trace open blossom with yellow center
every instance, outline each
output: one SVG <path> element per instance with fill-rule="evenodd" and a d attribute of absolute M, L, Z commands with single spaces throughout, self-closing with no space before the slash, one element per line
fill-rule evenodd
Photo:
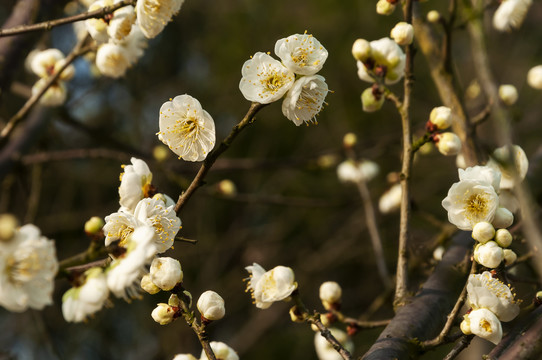
<path fill-rule="evenodd" d="M 476 166 L 465 170 L 459 169 L 460 181 L 453 184 L 448 193 L 448 196 L 442 201 L 442 205 L 448 212 L 448 220 L 462 230 L 472 230 L 475 224 L 482 221 L 492 222 L 499 205 L 499 198 L 497 192 L 499 188 L 500 174 L 489 167 Z"/>
<path fill-rule="evenodd" d="M 514 319 L 519 313 L 519 307 L 514 298 L 514 296 L 509 287 L 499 280 L 492 277 L 490 272 L 486 271 L 481 274 L 470 274 L 467 284 L 468 302 L 473 309 L 486 308 L 492 312 L 502 321 L 508 322 Z"/>
<path fill-rule="evenodd" d="M 136 206 L 140 200 L 151 195 L 152 189 L 151 183 L 152 181 L 152 173 L 145 161 L 132 157 L 131 160 L 132 165 L 122 165 L 124 171 L 120 176 L 121 183 L 119 187 L 119 194 L 120 198 L 119 202 L 122 208 L 127 211 L 133 212 Z"/>
<path fill-rule="evenodd" d="M 159 126 L 158 138 L 181 158 L 187 161 L 202 161 L 213 148 L 216 140 L 214 121 L 208 112 L 203 109 L 199 101 L 191 96 L 186 94 L 177 96 L 173 99 L 164 103 L 160 109 Z"/>
<path fill-rule="evenodd" d="M 316 116 L 321 110 L 323 106 L 325 98 L 328 92 L 328 87 L 323 76 L 317 75 L 305 76 L 300 78 L 296 81 L 291 89 L 287 94 L 282 104 L 282 111 L 284 115 L 298 126 L 304 123 L 312 122 L 316 123 Z"/>
<path fill-rule="evenodd" d="M 52 304 L 52 294 L 54 286 L 54 280 L 58 267 L 54 242 L 42 236 L 39 229 L 34 225 L 28 224 L 19 228 L 9 240 L 0 242 L 0 305 L 10 311 L 21 312 L 29 308 L 41 310 L 47 305 Z"/>
<path fill-rule="evenodd" d="M 242 78 L 239 85 L 240 90 L 245 98 L 250 101 L 266 104 L 276 101 L 283 97 L 289 89 L 293 86 L 295 79 L 294 73 L 278 61 L 267 54 L 258 51 L 252 58 L 244 63 L 242 69 Z"/>
<path fill-rule="evenodd" d="M 281 59 L 283 64 L 289 69 L 295 73 L 301 75 L 313 75 L 320 71 L 324 64 L 328 56 L 328 52 L 315 37 L 309 34 L 295 34 L 277 41 L 275 45 L 275 54 Z"/>
<path fill-rule="evenodd" d="M 254 262 L 252 266 L 247 266 L 245 269 L 251 274 L 247 286 L 247 291 L 250 291 L 257 308 L 265 309 L 271 306 L 273 302 L 284 300 L 290 296 L 293 291 L 297 288 L 297 282 L 294 281 L 294 272 L 290 267 L 278 266 L 267 272 L 261 266 Z"/>
<path fill-rule="evenodd" d="M 154 38 L 161 32 L 172 18 L 180 9 L 185 0 L 138 0 L 136 6 L 137 20 L 146 38 Z"/>
<path fill-rule="evenodd" d="M 464 316 L 464 320 L 461 324 L 461 329 L 464 334 L 473 334 L 490 341 L 495 344 L 498 344 L 502 338 L 503 333 L 501 323 L 494 313 L 484 308 L 480 308 L 472 311 Z"/>

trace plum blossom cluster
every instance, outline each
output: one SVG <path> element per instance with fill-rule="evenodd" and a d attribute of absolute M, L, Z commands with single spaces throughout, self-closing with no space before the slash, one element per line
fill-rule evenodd
<path fill-rule="evenodd" d="M 89 221 L 85 226 L 87 233 L 103 231 L 105 238 L 105 246 L 109 247 L 112 261 L 106 268 L 92 267 L 79 276 L 74 282 L 74 286 L 64 294 L 62 308 L 64 317 L 67 321 L 76 322 L 83 321 L 106 305 L 110 293 L 117 297 L 129 300 L 140 296 L 142 287 L 145 291 L 152 286 L 152 290 L 169 290 L 182 281 L 183 275 L 180 264 L 177 260 L 166 257 L 156 257 L 157 253 L 162 253 L 172 247 L 175 237 L 181 226 L 181 221 L 175 213 L 173 200 L 166 195 L 157 193 L 152 183 L 152 174 L 144 160 L 132 158 L 131 164 L 123 166 L 124 170 L 120 177 L 121 183 L 119 187 L 120 207 L 118 211 L 107 216 L 103 227 L 96 221 Z"/>
<path fill-rule="evenodd" d="M 397 83 L 404 76 L 404 72 L 406 61 L 406 56 L 397 42 L 387 37 L 370 42 L 364 39 L 357 39 L 354 43 L 352 49 L 352 54 L 356 62 L 358 70 L 358 77 L 362 80 L 367 82 L 374 83 L 372 87 L 368 88 L 362 92 L 361 98 L 363 110 L 367 112 L 373 112 L 379 110 L 382 106 L 385 99 L 383 86 Z M 412 30 L 410 25 L 405 23 L 395 27 L 391 34 L 402 44 L 408 45 L 412 40 Z"/>
<path fill-rule="evenodd" d="M 85 21 L 85 28 L 99 46 L 96 55 L 96 66 L 102 74 L 109 77 L 118 78 L 124 76 L 127 70 L 135 64 L 143 54 L 146 46 L 146 39 L 154 38 L 163 30 L 165 26 L 179 10 L 185 0 L 139 0 L 135 7 L 129 5 L 120 8 L 104 18 L 93 18 Z M 89 11 L 98 10 L 105 7 L 115 5 L 119 0 L 99 0 L 92 3 L 89 7 Z"/>
<path fill-rule="evenodd" d="M 322 68 L 328 56 L 328 52 L 315 37 L 309 34 L 297 34 L 278 40 L 275 45 L 275 53 L 282 61 L 276 60 L 266 53 L 258 52 L 242 65 L 242 78 L 239 85 L 240 91 L 247 100 L 263 104 L 267 104 L 278 100 L 284 97 L 282 105 L 282 111 L 284 115 L 298 126 L 304 123 L 316 122 L 316 116 L 321 110 L 328 92 L 328 86 L 323 76 L 317 74 Z"/>
<path fill-rule="evenodd" d="M 453 119 L 452 112 L 450 108 L 443 106 L 432 108 L 428 122 L 426 123 L 426 127 L 431 139 L 435 144 L 440 153 L 447 156 L 457 155 L 461 149 L 461 140 L 454 132 L 438 132 L 447 129 L 452 125 Z"/>
<path fill-rule="evenodd" d="M 174 152 L 179 158 L 188 161 L 201 161 L 205 159 L 207 155 L 214 147 L 216 140 L 214 121 L 208 112 L 204 110 L 198 100 L 189 95 L 185 94 L 171 99 L 163 104 L 160 109 L 158 138 Z"/>
<path fill-rule="evenodd" d="M 256 307 L 263 309 L 267 309 L 275 302 L 285 300 L 289 298 L 293 291 L 297 289 L 297 284 L 293 270 L 291 268 L 283 266 L 277 266 L 271 270 L 267 271 L 258 264 L 253 262 L 253 265 L 244 268 L 249 272 L 250 276 L 247 281 L 247 292 L 250 292 Z"/>
<path fill-rule="evenodd" d="M 32 87 L 32 95 L 38 93 L 44 89 L 50 77 L 54 75 L 58 72 L 65 66 L 66 62 L 64 54 L 58 49 L 51 48 L 41 51 L 34 51 L 30 53 L 27 61 L 32 72 L 40 78 Z M 60 73 L 58 77 L 46 90 L 39 100 L 42 105 L 47 106 L 57 106 L 61 105 L 66 101 L 67 95 L 67 90 L 65 82 L 69 80 L 74 76 L 75 72 L 74 66 L 70 64 Z"/>
<path fill-rule="evenodd" d="M 501 339 L 503 334 L 502 330 L 501 321 L 507 322 L 513 320 L 519 313 L 519 307 L 510 288 L 498 279 L 494 278 L 490 272 L 486 271 L 481 274 L 470 274 L 467 285 L 468 304 L 471 308 L 464 317 L 460 327 L 463 333 L 468 334 L 473 334 L 497 344 Z"/>
<path fill-rule="evenodd" d="M 40 229 L 30 223 L 17 229 L 16 221 L 10 221 L 9 227 L 6 232 L 5 221 L 11 220 L 2 215 L 3 228 L 0 243 L 0 305 L 10 311 L 17 312 L 22 312 L 30 308 L 40 310 L 46 306 L 52 304 L 52 297 L 55 276 L 58 270 L 58 264 L 54 242 L 41 235 Z"/>

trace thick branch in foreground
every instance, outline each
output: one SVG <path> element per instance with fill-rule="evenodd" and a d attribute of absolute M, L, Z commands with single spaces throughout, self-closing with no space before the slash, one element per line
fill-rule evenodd
<path fill-rule="evenodd" d="M 460 232 L 454 238 L 452 244 L 446 253 L 443 259 L 436 267 L 433 273 L 425 283 L 420 291 L 408 305 L 400 308 L 395 316 L 363 358 L 365 360 L 398 359 L 415 359 L 420 350 L 417 342 L 433 338 L 439 334 L 446 321 L 447 315 L 452 309 L 466 281 L 469 267 L 461 266 L 472 246 L 473 241 L 468 232 Z"/>
<path fill-rule="evenodd" d="M 253 102 L 244 118 L 234 127 L 226 139 L 223 140 L 218 147 L 208 154 L 196 176 L 185 192 L 183 192 L 176 203 L 175 210 L 178 215 L 189 199 L 198 188 L 204 184 L 204 178 L 216 160 L 223 152 L 227 150 L 236 137 L 244 128 L 252 123 L 257 112 L 265 106 L 268 105 Z"/>
<path fill-rule="evenodd" d="M 491 360 L 515 360 L 538 359 L 542 358 L 542 341 L 540 341 L 540 334 L 542 334 L 542 307 L 540 307 L 524 317 L 522 321 L 513 328 L 491 352 L 486 359 Z"/>

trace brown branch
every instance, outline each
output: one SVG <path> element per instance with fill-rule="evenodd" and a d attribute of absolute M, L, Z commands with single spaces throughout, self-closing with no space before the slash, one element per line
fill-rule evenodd
<path fill-rule="evenodd" d="M 88 36 L 83 39 L 81 39 L 70 54 L 66 57 L 65 62 L 53 75 L 48 78 L 44 86 L 26 102 L 23 106 L 7 123 L 0 133 L 0 143 L 5 142 L 12 132 L 17 124 L 23 119 L 49 88 L 53 84 L 55 83 L 63 71 L 78 57 L 91 50 L 91 47 L 82 47 L 88 38 Z"/>
<path fill-rule="evenodd" d="M 419 342 L 433 338 L 440 333 L 446 321 L 446 314 L 450 313 L 465 283 L 469 269 L 461 265 L 464 261 L 466 256 L 472 248 L 473 241 L 469 232 L 459 232 L 454 238 L 451 245 L 441 261 L 437 264 L 433 273 L 424 284 L 419 292 L 409 303 L 398 310 L 395 316 L 366 354 L 363 359 L 370 360 L 393 359 L 411 359 L 419 350 Z"/>
<path fill-rule="evenodd" d="M 16 35 L 43 30 L 48 31 L 54 27 L 71 23 L 92 18 L 102 18 L 123 7 L 130 5 L 135 6 L 137 0 L 123 0 L 111 6 L 107 6 L 100 9 L 88 12 L 55 20 L 47 21 L 30 25 L 23 25 L 5 29 L 0 29 L 0 37 L 4 37 Z"/>
<path fill-rule="evenodd" d="M 388 320 L 377 320 L 371 321 L 361 320 L 354 318 L 345 316 L 341 311 L 330 309 L 329 312 L 340 322 L 349 325 L 353 325 L 359 329 L 370 329 L 385 326 L 389 324 L 391 320 L 387 319 Z"/>
<path fill-rule="evenodd" d="M 413 66 L 414 48 L 412 44 L 406 47 L 405 51 L 406 55 L 406 59 L 404 81 L 404 99 L 401 105 L 398 109 L 401 116 L 402 132 L 403 132 L 402 141 L 403 148 L 402 152 L 401 185 L 402 193 L 400 213 L 400 223 L 398 253 L 398 257 L 396 275 L 396 282 L 394 302 L 395 308 L 405 305 L 408 288 L 408 248 L 409 228 L 411 211 L 410 206 L 410 181 L 413 156 L 410 111 L 411 94 L 413 85 Z M 404 3 L 403 10 L 404 18 L 407 23 L 412 23 L 412 0 L 408 0 Z"/>
<path fill-rule="evenodd" d="M 262 104 L 253 102 L 244 118 L 234 127 L 226 139 L 221 142 L 218 148 L 216 148 L 211 152 L 208 155 L 201 166 L 197 174 L 187 189 L 180 195 L 175 207 L 175 210 L 178 216 L 186 203 L 197 189 L 204 184 L 204 179 L 207 173 L 213 165 L 217 158 L 230 147 L 231 144 L 238 134 L 246 127 L 254 122 L 254 117 L 266 104 Z"/>
<path fill-rule="evenodd" d="M 444 360 L 452 360 L 456 358 L 462 351 L 470 345 L 470 343 L 474 337 L 474 335 L 464 335 L 461 339 L 455 346 L 443 359 Z"/>

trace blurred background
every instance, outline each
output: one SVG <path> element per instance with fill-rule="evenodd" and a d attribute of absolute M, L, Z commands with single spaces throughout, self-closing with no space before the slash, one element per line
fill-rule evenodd
<path fill-rule="evenodd" d="M 84 251 L 89 244 L 82 227 L 90 216 L 105 217 L 118 209 L 119 175 L 132 156 L 146 160 L 153 174 L 153 184 L 174 199 L 187 187 L 200 165 L 181 161 L 171 152 L 165 161 L 154 160 L 153 152 L 158 145 L 158 110 L 166 100 L 185 93 L 197 98 L 214 119 L 219 142 L 244 115 L 250 104 L 238 90 L 242 64 L 257 51 L 273 52 L 275 41 L 296 33 L 310 32 L 329 50 L 329 57 L 321 72 L 332 91 L 316 125 L 297 127 L 283 116 L 278 102 L 263 109 L 209 173 L 203 186 L 183 210 L 181 236 L 198 240 L 197 245 L 178 243 L 164 255 L 179 258 L 184 270 L 184 285 L 196 299 L 204 290 L 216 290 L 226 301 L 227 317 L 209 326 L 209 339 L 228 343 L 244 359 L 315 359 L 314 334 L 306 324 L 293 324 L 288 317 L 289 303 L 276 303 L 266 311 L 255 308 L 245 290 L 246 266 L 256 262 L 268 269 L 281 264 L 294 269 L 302 298 L 310 309 L 323 310 L 317 295 L 322 281 L 334 280 L 342 285 L 344 314 L 372 321 L 393 317 L 392 297 L 379 278 L 358 190 L 337 180 L 336 165 L 345 158 L 341 138 L 350 131 L 359 137 L 355 150 L 357 157 L 376 161 L 381 173 L 368 184 L 374 204 L 391 185 L 389 173 L 400 171 L 400 118 L 391 102 L 375 113 L 363 113 L 359 94 L 370 85 L 359 80 L 350 47 L 357 37 L 373 40 L 385 37 L 402 16 L 398 8 L 392 16 L 377 16 L 374 1 L 333 0 L 263 1 L 248 0 L 212 1 L 186 1 L 180 12 L 158 37 L 149 41 L 144 57 L 119 81 L 94 75 L 85 59 L 76 61 L 76 76 L 69 84 L 69 100 L 60 108 L 37 108 L 12 137 L 32 130 L 32 140 L 0 169 L 0 212 L 14 213 L 22 223 L 34 223 L 56 243 L 59 260 Z M 56 280 L 54 304 L 40 312 L 30 310 L 17 315 L 0 308 L 0 359 L 171 359 L 177 353 L 191 353 L 199 358 L 201 348 L 193 331 L 180 321 L 161 327 L 149 315 L 157 303 L 167 301 L 167 294 L 148 295 L 129 304 L 117 299 L 84 324 L 66 324 L 61 313 L 61 296 L 70 286 L 66 280 Z M 512 109 L 515 123 L 514 141 L 523 147 L 531 161 L 530 178 L 535 196 L 542 194 L 542 188 L 535 180 L 540 169 L 540 116 L 542 93 L 526 86 L 526 73 L 532 66 L 542 63 L 541 29 L 542 7 L 535 4 L 521 29 L 509 35 L 494 32 L 487 21 L 489 48 L 498 82 L 515 85 L 521 97 Z M 414 165 L 413 192 L 411 289 L 414 293 L 435 266 L 432 254 L 448 218 L 440 203 L 458 177 L 454 157 L 446 158 L 429 148 L 423 155 L 418 154 Z M 24 60 L 30 49 L 55 47 L 67 54 L 76 42 L 71 25 L 43 33 L 24 35 L 30 39 L 16 67 L 9 69 L 14 82 L 0 94 L 0 117 L 5 122 L 21 107 L 36 78 L 24 70 Z M 422 135 L 431 109 L 441 104 L 421 53 L 415 57 L 415 81 L 412 115 L 415 137 Z M 460 92 L 463 96 L 474 78 L 467 33 L 459 21 L 453 48 Z M 398 214 L 377 214 L 388 271 L 394 274 L 398 231 Z M 37 21 L 62 17 L 66 1 L 42 0 Z M 363 330 L 354 337 L 356 356 L 365 353 L 382 329 Z M 490 121 L 477 129 L 483 146 L 491 149 L 497 146 Z M 217 184 L 226 178 L 236 183 L 237 195 L 225 198 L 217 189 Z M 486 106 L 482 95 L 471 98 L 464 96 L 471 115 L 476 115 Z M 419 4 L 423 14 L 436 8 L 446 14 L 447 4 L 432 1 Z M 16 1 L 6 0 L 0 4 L 0 23 L 8 17 Z M 403 87 L 399 83 L 391 88 L 400 96 Z M 440 352 L 431 352 L 426 358 L 441 358 Z M 488 6 L 488 15 L 495 11 L 495 4 Z M 527 286 L 524 291 L 527 295 L 535 289 Z"/>

